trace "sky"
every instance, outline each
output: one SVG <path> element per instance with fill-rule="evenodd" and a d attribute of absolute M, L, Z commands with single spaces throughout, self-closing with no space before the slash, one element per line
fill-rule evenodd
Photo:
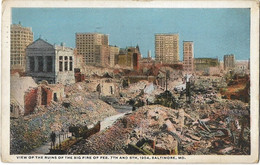
<path fill-rule="evenodd" d="M 250 9 L 242 8 L 232 9 L 228 8 L 224 9 L 193 9 L 159 8 L 73 8 L 12 8 L 12 24 L 17 24 L 21 22 L 22 26 L 31 27 L 34 34 L 34 41 L 40 37 L 52 44 L 59 44 L 63 41 L 69 47 L 75 48 L 75 33 L 80 32 L 95 32 L 109 34 L 109 44 L 118 46 L 124 48 L 127 46 L 135 46 L 138 44 L 143 57 L 146 57 L 148 50 L 151 50 L 153 58 L 155 56 L 154 52 L 155 46 L 155 33 L 179 33 L 179 52 L 180 60 L 183 61 L 183 41 L 194 41 L 194 54 L 195 58 L 203 57 L 212 58 L 218 58 L 222 61 L 225 54 L 234 54 L 237 60 L 248 60 L 250 56 Z"/>

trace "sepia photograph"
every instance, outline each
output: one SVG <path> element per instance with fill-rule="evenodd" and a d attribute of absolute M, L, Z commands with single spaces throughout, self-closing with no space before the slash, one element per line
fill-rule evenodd
<path fill-rule="evenodd" d="M 213 163 L 237 162 L 258 162 L 259 118 L 259 42 L 258 38 L 259 34 L 259 7 L 257 1 L 240 1 L 236 4 L 226 1 L 209 3 L 198 1 L 183 4 L 177 1 L 115 1 L 109 3 L 102 1 L 82 1 L 54 1 L 48 5 L 40 1 L 23 3 L 15 1 L 8 1 L 2 6 L 2 72 L 2 96 L 9 94 L 2 101 L 2 128 L 2 148 L 6 149 L 1 158 L 9 162 L 110 162 L 125 163 L 129 162 L 152 163 L 186 163 L 190 162 Z M 5 89 L 3 81 L 9 83 Z M 209 155 L 208 160 L 201 160 Z M 3 76 L 9 77 L 3 80 Z"/>

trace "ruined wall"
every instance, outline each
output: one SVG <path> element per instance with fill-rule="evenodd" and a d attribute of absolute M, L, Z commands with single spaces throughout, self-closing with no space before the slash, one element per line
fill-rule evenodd
<path fill-rule="evenodd" d="M 24 96 L 25 92 L 31 87 L 33 88 L 38 86 L 37 85 L 32 78 L 33 77 L 20 77 L 18 73 L 17 73 L 13 75 L 11 75 L 10 87 L 10 91 L 11 99 L 13 99 L 19 106 L 20 110 L 20 114 L 23 115 L 24 115 L 24 102 L 25 104 Z"/>
<path fill-rule="evenodd" d="M 37 88 L 32 88 L 34 89 L 30 89 L 25 93 L 24 98 L 24 115 L 27 115 L 33 112 L 37 104 L 37 90 L 38 92 Z"/>
<path fill-rule="evenodd" d="M 114 95 L 115 93 L 115 84 L 113 83 L 101 83 L 101 95 L 106 96 Z"/>
<path fill-rule="evenodd" d="M 85 75 L 80 72 L 76 73 L 75 74 L 75 82 L 83 82 L 85 79 Z"/>

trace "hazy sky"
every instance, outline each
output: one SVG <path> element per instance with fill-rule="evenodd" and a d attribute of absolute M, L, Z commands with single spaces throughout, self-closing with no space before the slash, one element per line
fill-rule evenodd
<path fill-rule="evenodd" d="M 112 8 L 79 8 L 75 9 L 69 8 L 13 8 L 12 13 L 12 24 L 18 24 L 20 20 L 22 26 L 31 27 L 34 34 L 34 40 L 38 39 L 40 35 L 51 44 L 64 42 L 69 47 L 75 47 L 75 32 L 97 32 L 109 34 L 109 44 L 118 46 L 124 48 L 127 46 L 134 46 L 139 45 L 142 55 L 147 57 L 147 51 L 152 50 L 152 56 L 154 56 L 154 33 L 179 33 L 179 50 L 180 60 L 183 60 L 183 56 L 182 41 L 194 41 L 194 51 L 195 57 L 218 57 L 221 61 L 224 54 L 235 54 L 237 60 L 247 60 L 250 55 L 250 9 L 169 9 L 149 8 L 151 9 L 129 8 L 118 9 Z"/>

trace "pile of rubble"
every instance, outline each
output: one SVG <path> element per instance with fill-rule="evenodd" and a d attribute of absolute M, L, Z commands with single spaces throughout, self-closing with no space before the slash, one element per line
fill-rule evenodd
<path fill-rule="evenodd" d="M 121 90 L 120 95 L 122 96 L 118 99 L 120 103 L 129 104 L 136 107 L 141 107 L 141 106 L 154 103 L 156 96 L 163 92 L 163 90 L 158 86 L 153 84 L 153 83 L 143 80 L 136 83 L 132 84 L 127 88 Z"/>
<path fill-rule="evenodd" d="M 50 134 L 54 130 L 58 135 L 62 132 L 68 132 L 69 126 L 74 125 L 90 125 L 102 120 L 107 117 L 117 114 L 116 110 L 111 106 L 104 102 L 89 95 L 82 93 L 71 93 L 71 95 L 62 102 L 52 102 L 51 106 L 43 107 L 38 107 L 33 114 L 13 120 L 11 120 L 11 154 L 24 154 L 33 149 L 43 144 L 49 140 Z"/>
<path fill-rule="evenodd" d="M 106 130 L 93 135 L 88 139 L 82 141 L 68 150 L 67 154 L 156 154 L 175 154 L 189 155 L 230 154 L 250 154 L 250 147 L 249 106 L 239 101 L 234 101 L 226 100 L 226 101 L 209 104 L 200 105 L 194 103 L 184 109 L 175 109 L 169 108 L 159 105 L 152 105 L 144 106 L 114 123 L 114 125 Z"/>

